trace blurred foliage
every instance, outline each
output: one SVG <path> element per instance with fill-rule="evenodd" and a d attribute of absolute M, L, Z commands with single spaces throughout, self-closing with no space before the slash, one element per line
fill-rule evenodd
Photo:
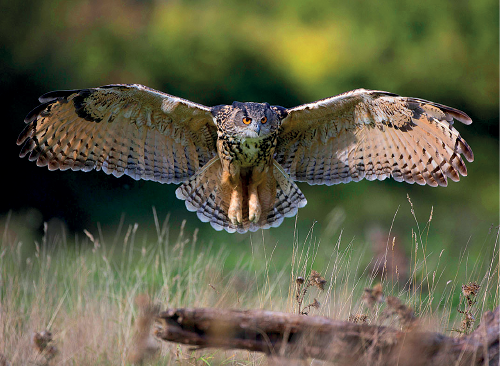
<path fill-rule="evenodd" d="M 292 0 L 223 1 L 99 0 L 27 0 L 20 2 L 1 0 L 0 45 L 1 93 L 6 131 L 1 135 L 4 160 L 4 195 L 0 215 L 12 211 L 26 229 L 41 226 L 41 222 L 58 218 L 72 230 L 93 229 L 99 222 L 105 231 L 113 231 L 123 214 L 126 221 L 152 226 L 152 205 L 162 217 L 170 213 L 173 230 L 186 218 L 190 228 L 200 227 L 201 240 L 231 243 L 247 243 L 248 236 L 217 233 L 186 210 L 174 194 L 175 186 L 135 181 L 126 177 L 119 179 L 98 173 L 49 172 L 17 157 L 19 150 L 14 143 L 23 126 L 22 118 L 36 105 L 36 97 L 50 90 L 92 87 L 112 83 L 139 83 L 207 105 L 230 103 L 234 100 L 263 101 L 289 107 L 360 87 L 384 90 L 435 101 L 464 110 L 475 120 L 471 126 L 456 125 L 473 149 L 476 160 L 468 165 L 469 176 L 445 189 L 398 184 L 391 180 L 324 187 L 301 184 L 310 204 L 299 212 L 299 220 L 288 219 L 280 228 L 252 235 L 264 235 L 286 247 L 293 239 L 296 226 L 302 239 L 316 221 L 315 233 L 325 244 L 322 249 L 327 251 L 331 242 L 335 243 L 341 232 L 345 243 L 370 241 L 366 234 L 372 226 L 380 227 L 388 233 L 394 219 L 392 233 L 408 247 L 417 225 L 409 207 L 407 192 L 414 202 L 417 220 L 425 224 L 432 208 L 434 216 L 428 236 L 432 250 L 449 249 L 449 258 L 458 257 L 465 246 L 474 244 L 478 256 L 492 225 L 498 225 L 499 183 L 498 179 L 499 41 L 498 0 L 415 1 L 405 0 L 362 1 Z"/>

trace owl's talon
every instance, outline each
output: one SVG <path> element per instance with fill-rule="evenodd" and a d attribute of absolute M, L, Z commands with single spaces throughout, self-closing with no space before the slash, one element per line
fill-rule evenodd
<path fill-rule="evenodd" d="M 261 213 L 260 206 L 259 209 L 257 211 L 250 213 L 249 217 L 249 221 L 253 223 L 258 223 L 258 222 L 260 218 Z"/>
<path fill-rule="evenodd" d="M 228 211 L 228 216 L 230 220 L 233 225 L 238 225 L 242 223 L 242 211 L 236 207 L 231 207 Z"/>
<path fill-rule="evenodd" d="M 242 217 L 242 209 L 241 205 L 239 201 L 236 197 L 238 196 L 236 195 L 232 196 L 235 197 L 231 202 L 228 212 L 228 217 L 232 224 L 235 225 L 241 224 L 243 222 Z"/>
<path fill-rule="evenodd" d="M 253 199 L 255 200 L 250 199 L 249 204 L 249 221 L 254 223 L 258 223 L 259 220 L 261 215 L 261 207 L 258 201 L 258 200 Z"/>

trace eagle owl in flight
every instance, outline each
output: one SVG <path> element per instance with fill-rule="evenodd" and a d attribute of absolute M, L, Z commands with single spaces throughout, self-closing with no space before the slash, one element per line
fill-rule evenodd
<path fill-rule="evenodd" d="M 446 187 L 448 177 L 455 181 L 468 173 L 461 154 L 470 162 L 474 160 L 472 150 L 453 126 L 454 119 L 466 124 L 473 122 L 466 114 L 456 109 L 421 99 L 402 97 L 388 92 L 359 89 L 311 103 L 289 108 L 261 103 L 235 102 L 231 105 L 205 106 L 139 85 L 117 84 L 88 89 L 49 92 L 38 99 L 42 103 L 24 118 L 27 125 L 16 142 L 23 145 L 20 155 L 52 170 L 100 170 L 118 177 L 126 173 L 133 178 L 180 184 L 175 196 L 185 201 L 187 209 L 196 212 L 201 221 L 210 223 L 215 229 L 241 233 L 279 226 L 285 217 L 293 217 L 308 202 L 294 181 L 328 185 L 362 180 L 382 180 L 391 176 L 397 181 Z"/>

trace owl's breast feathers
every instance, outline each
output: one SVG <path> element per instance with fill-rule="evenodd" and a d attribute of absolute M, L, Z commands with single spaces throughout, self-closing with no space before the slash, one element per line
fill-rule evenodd
<path fill-rule="evenodd" d="M 276 133 L 260 138 L 243 138 L 238 136 L 234 136 L 226 134 L 219 134 L 218 148 L 220 158 L 224 160 L 229 160 L 231 164 L 236 164 L 240 167 L 245 168 L 255 167 L 263 165 L 270 165 L 277 144 L 278 134 Z"/>

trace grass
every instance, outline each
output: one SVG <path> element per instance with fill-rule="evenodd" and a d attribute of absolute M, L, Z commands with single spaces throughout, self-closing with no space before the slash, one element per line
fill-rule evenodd
<path fill-rule="evenodd" d="M 250 237 L 250 244 L 234 261 L 235 251 L 231 246 L 216 246 L 197 236 L 197 231 L 186 232 L 182 226 L 178 236 L 172 239 L 168 219 L 162 222 L 154 215 L 154 231 L 140 228 L 137 224 L 120 228 L 115 235 L 106 236 L 100 230 L 97 236 L 87 232 L 72 239 L 64 232 L 51 232 L 47 226 L 40 242 L 23 243 L 13 234 L 15 223 L 5 220 L 0 250 L 0 352 L 13 365 L 91 365 L 128 365 L 143 359 L 148 352 L 154 354 L 146 363 L 152 365 L 200 365 L 211 364 L 258 365 L 268 363 L 265 355 L 240 351 L 207 349 L 195 351 L 181 345 L 161 343 L 151 337 L 150 311 L 170 307 L 210 307 L 277 310 L 298 313 L 307 308 L 308 314 L 399 326 L 403 323 L 386 316 L 388 305 L 366 299 L 381 281 L 384 294 L 400 299 L 405 308 L 411 308 L 426 329 L 457 336 L 476 327 L 481 313 L 499 305 L 499 233 L 497 228 L 486 234 L 482 247 L 482 256 L 473 261 L 463 250 L 454 277 L 449 277 L 444 252 L 430 252 L 426 238 L 431 227 L 432 213 L 424 226 L 415 219 L 415 229 L 412 233 L 413 247 L 409 259 L 397 261 L 397 243 L 390 233 L 382 240 L 383 253 L 366 264 L 365 259 L 372 257 L 368 247 L 358 248 L 340 235 L 336 243 L 325 248 L 314 235 L 314 226 L 303 239 L 297 232 L 293 243 L 267 243 L 257 235 Z M 50 331 L 54 357 L 37 349 L 42 331 Z M 480 286 L 473 303 L 462 294 L 461 285 L 476 281 Z M 305 291 L 304 282 L 318 278 L 322 286 L 311 286 Z M 468 316 L 470 329 L 464 329 L 462 321 Z M 282 257 L 284 250 L 289 250 L 287 259 Z"/>

